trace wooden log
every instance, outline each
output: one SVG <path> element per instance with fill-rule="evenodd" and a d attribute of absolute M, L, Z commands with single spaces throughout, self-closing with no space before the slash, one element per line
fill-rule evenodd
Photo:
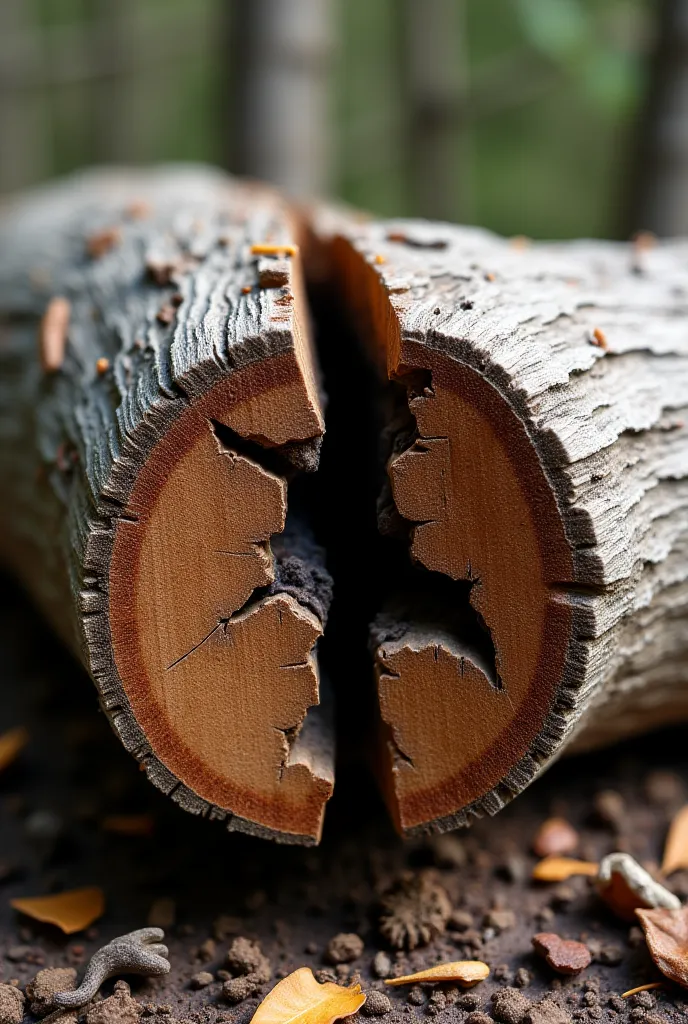
<path fill-rule="evenodd" d="M 151 781 L 189 811 L 224 820 L 230 828 L 297 842 L 317 842 L 333 782 L 333 754 L 327 715 L 319 709 L 319 682 L 314 647 L 325 625 L 330 589 L 321 554 L 296 524 L 286 528 L 288 482 L 296 470 L 316 467 L 323 419 L 295 226 L 281 199 L 259 187 L 236 185 L 212 170 L 175 168 L 145 173 L 95 172 L 46 188 L 3 208 L 0 227 L 0 476 L 2 488 L 0 551 L 53 624 L 81 655 L 98 688 L 101 704 L 125 746 L 141 763 Z"/>
<path fill-rule="evenodd" d="M 325 213 L 317 219 L 314 258 L 329 260 L 330 279 L 340 288 L 381 375 L 406 389 L 411 420 L 391 447 L 388 470 L 397 520 L 406 524 L 416 575 L 409 580 L 410 595 L 386 610 L 372 629 L 381 724 L 379 772 L 391 813 L 401 833 L 451 829 L 485 813 L 494 814 L 564 750 L 580 750 L 688 715 L 688 331 L 688 243 L 676 242 L 651 249 L 601 242 L 537 245 L 506 241 L 484 232 L 422 222 L 376 223 Z M 385 525 L 393 518 L 383 500 Z"/>

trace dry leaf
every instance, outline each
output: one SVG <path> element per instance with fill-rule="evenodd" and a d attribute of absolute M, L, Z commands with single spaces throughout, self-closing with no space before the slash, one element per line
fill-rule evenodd
<path fill-rule="evenodd" d="M 28 741 L 29 737 L 28 731 L 23 727 L 17 727 L 0 735 L 0 771 L 9 766 L 16 758 Z"/>
<path fill-rule="evenodd" d="M 366 997 L 359 984 L 345 988 L 332 982 L 318 983 L 309 968 L 303 967 L 290 974 L 276 985 L 259 1005 L 250 1024 L 332 1024 L 335 1020 L 353 1014 L 365 1003 Z"/>
<path fill-rule="evenodd" d="M 564 857 L 551 856 L 545 858 L 534 867 L 532 874 L 534 880 L 549 882 L 560 882 L 576 875 L 583 875 L 593 877 L 598 874 L 598 864 L 591 862 Z"/>
<path fill-rule="evenodd" d="M 555 817 L 544 821 L 535 834 L 532 844 L 533 852 L 540 857 L 565 855 L 573 852 L 579 844 L 579 835 L 566 819 Z"/>
<path fill-rule="evenodd" d="M 100 888 L 92 887 L 68 891 L 53 895 L 34 897 L 17 898 L 10 901 L 12 907 L 35 920 L 56 925 L 66 934 L 72 934 L 88 927 L 104 913 L 105 907 L 104 894 Z"/>
<path fill-rule="evenodd" d="M 684 805 L 676 814 L 672 820 L 665 845 L 661 871 L 667 875 L 677 870 L 688 868 L 688 805 Z"/>
<path fill-rule="evenodd" d="M 688 905 L 677 909 L 658 908 L 654 909 L 637 909 L 636 914 L 642 926 L 649 951 L 655 964 L 665 976 L 683 986 L 688 988 Z"/>
<path fill-rule="evenodd" d="M 597 882 L 597 889 L 600 896 L 621 919 L 628 921 L 634 921 L 636 908 L 660 908 L 677 909 L 681 906 L 678 898 L 659 883 L 629 854 L 619 852 L 607 855 L 600 864 Z"/>
<path fill-rule="evenodd" d="M 457 983 L 464 987 L 470 987 L 487 978 L 490 972 L 488 965 L 480 961 L 459 961 L 440 964 L 413 974 L 395 978 L 386 979 L 384 984 L 392 986 L 425 982 L 452 982 Z"/>
<path fill-rule="evenodd" d="M 664 982 L 653 982 L 647 984 L 641 985 L 631 989 L 621 994 L 621 998 L 627 998 L 638 993 L 664 987 Z"/>

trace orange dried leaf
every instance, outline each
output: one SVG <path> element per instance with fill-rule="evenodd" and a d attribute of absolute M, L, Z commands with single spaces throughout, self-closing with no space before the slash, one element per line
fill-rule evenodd
<path fill-rule="evenodd" d="M 667 875 L 677 870 L 688 868 L 688 805 L 684 805 L 676 814 L 671 823 L 665 845 L 661 871 Z"/>
<path fill-rule="evenodd" d="M 540 861 L 533 869 L 532 876 L 534 880 L 546 882 L 560 882 L 577 875 L 595 877 L 598 873 L 598 863 L 584 861 L 566 857 L 550 856 Z"/>
<path fill-rule="evenodd" d="M 637 909 L 636 914 L 642 926 L 649 951 L 654 963 L 665 976 L 683 986 L 688 988 L 688 905 L 677 909 L 656 908 L 652 909 Z"/>
<path fill-rule="evenodd" d="M 16 758 L 28 741 L 29 737 L 28 731 L 23 727 L 17 727 L 0 735 L 0 771 L 9 766 Z"/>
<path fill-rule="evenodd" d="M 544 821 L 538 829 L 533 839 L 532 847 L 535 854 L 540 857 L 565 855 L 573 852 L 579 844 L 579 834 L 568 821 L 560 817 L 553 817 Z"/>
<path fill-rule="evenodd" d="M 470 987 L 487 978 L 490 972 L 488 965 L 480 961 L 459 961 L 443 963 L 416 973 L 396 978 L 386 979 L 385 984 L 393 986 L 426 982 L 454 982 L 466 987 Z"/>
<path fill-rule="evenodd" d="M 318 983 L 309 968 L 305 967 L 297 970 L 278 983 L 267 995 L 255 1012 L 251 1024 L 331 1024 L 336 1020 L 353 1014 L 364 1004 L 366 997 L 359 985 L 344 987 L 331 982 Z"/>
<path fill-rule="evenodd" d="M 66 934 L 72 934 L 88 927 L 104 913 L 105 907 L 104 893 L 97 886 L 68 891 L 53 895 L 34 897 L 17 898 L 10 901 L 12 907 L 35 920 L 56 925 Z"/>
<path fill-rule="evenodd" d="M 299 252 L 299 247 L 294 244 L 275 244 L 267 243 L 256 243 L 251 246 L 251 254 L 255 255 L 278 256 L 294 256 Z"/>
<path fill-rule="evenodd" d="M 622 993 L 621 998 L 627 998 L 638 993 L 664 987 L 664 982 L 653 982 L 639 986 Z"/>

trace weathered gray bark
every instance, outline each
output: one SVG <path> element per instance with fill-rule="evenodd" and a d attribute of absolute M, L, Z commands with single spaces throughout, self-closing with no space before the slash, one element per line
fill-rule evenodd
<path fill-rule="evenodd" d="M 263 609 L 277 610 L 310 637 L 322 630 L 330 593 L 316 550 L 282 546 L 277 564 L 270 553 L 269 534 L 283 528 L 284 466 L 316 464 L 322 424 L 298 277 L 298 254 L 284 260 L 252 253 L 253 244 L 295 245 L 294 227 L 280 200 L 266 191 L 232 184 L 224 175 L 205 169 L 175 168 L 147 173 L 99 172 L 78 176 L 5 205 L 0 222 L 0 476 L 2 491 L 0 555 L 21 578 L 51 622 L 81 655 L 96 684 L 104 710 L 128 750 L 141 762 L 151 781 L 189 811 L 225 820 L 228 827 L 294 841 L 315 841 L 319 827 L 271 826 L 266 817 L 234 814 L 236 807 L 206 799 L 186 778 L 185 755 L 180 755 L 181 770 L 171 770 L 162 740 L 154 746 L 132 707 L 139 684 L 131 668 L 145 645 L 164 648 L 167 632 L 177 644 L 162 670 L 183 662 L 186 673 L 197 649 L 223 659 L 222 637 L 248 626 Z M 204 508 L 204 486 L 236 478 L 242 472 L 278 499 L 277 510 L 238 553 L 216 551 L 196 593 L 192 575 L 213 528 L 221 541 L 225 520 L 212 527 L 213 508 Z M 279 806 L 282 779 L 294 764 L 311 775 L 325 800 L 332 783 L 332 747 L 314 720 L 298 735 L 304 715 L 293 718 L 295 703 L 284 717 L 272 797 Z M 216 465 L 195 487 L 193 473 L 183 499 L 158 529 L 152 576 L 147 585 L 139 551 L 160 502 L 183 471 L 184 446 L 192 442 L 194 429 Z M 71 308 L 63 360 L 53 359 L 52 372 L 43 372 L 38 356 L 39 323 L 52 297 L 66 298 Z M 274 393 L 278 414 L 256 430 L 232 419 L 232 410 L 252 407 L 251 381 L 264 390 L 274 366 L 289 367 L 292 382 Z M 170 595 L 155 592 L 158 571 L 175 583 L 175 556 L 164 552 L 165 532 L 180 542 L 179 607 L 170 607 Z M 203 688 L 186 696 L 175 671 L 162 688 L 167 694 L 151 713 L 156 722 L 177 688 L 179 702 L 190 699 L 189 716 L 203 700 Z M 188 626 L 215 572 L 218 594 L 210 599 L 206 638 L 189 634 Z M 317 669 L 310 655 L 290 678 L 302 677 L 317 704 Z M 228 712 L 222 704 L 233 696 L 219 677 L 220 707 L 209 707 L 207 722 Z M 163 616 L 149 628 L 138 620 L 149 598 Z M 233 571 L 250 563 L 257 568 L 233 595 Z M 269 655 L 267 642 L 248 658 L 260 674 Z M 245 508 L 236 509 L 239 525 L 253 514 L 254 494 L 248 495 Z M 304 400 L 294 403 L 296 422 L 289 421 L 289 386 Z M 121 604 L 138 586 L 136 601 L 126 613 Z M 230 432 L 209 420 L 226 414 Z M 269 471 L 260 464 L 262 450 L 274 460 Z M 113 569 L 118 543 L 123 553 L 118 570 Z M 228 395 L 213 413 L 214 394 Z M 154 474 L 141 492 L 146 471 Z M 235 400 L 243 385 L 244 405 Z M 212 672 L 212 659 L 200 674 Z"/>
<path fill-rule="evenodd" d="M 482 813 L 495 813 L 564 750 L 581 750 L 688 715 L 688 243 L 678 242 L 640 251 L 634 246 L 597 242 L 518 246 L 481 231 L 417 222 L 356 224 L 329 214 L 319 224 L 321 239 L 331 238 L 332 277 L 340 283 L 382 373 L 409 384 L 409 406 L 417 420 L 416 441 L 389 460 L 392 491 L 411 531 L 412 554 L 417 563 L 442 574 L 470 586 L 470 599 L 491 633 L 495 659 L 491 670 L 480 657 L 475 630 L 467 638 L 440 617 L 435 624 L 385 616 L 375 631 L 380 691 L 388 731 L 383 744 L 390 807 L 403 831 L 455 827 Z M 448 733 L 429 750 L 423 746 L 435 699 L 445 698 L 433 681 L 444 660 L 474 673 L 472 683 L 447 701 Z M 464 779 L 456 768 L 441 800 L 423 791 L 423 775 L 442 754 L 464 746 L 475 754 Z M 397 698 L 409 668 L 433 648 L 435 654 L 412 685 L 427 688 L 427 702 L 415 711 L 406 708 L 416 689 Z M 501 714 L 515 722 L 518 709 L 527 709 L 526 721 L 469 747 L 474 733 Z M 515 687 L 527 646 L 536 641 L 543 671 Z M 423 806 L 403 815 L 404 785 Z M 531 527 L 540 537 L 530 557 L 527 541 Z M 541 587 L 543 620 L 534 615 Z M 500 452 L 509 455 L 498 479 Z M 470 416 L 456 413 L 458 398 Z"/>

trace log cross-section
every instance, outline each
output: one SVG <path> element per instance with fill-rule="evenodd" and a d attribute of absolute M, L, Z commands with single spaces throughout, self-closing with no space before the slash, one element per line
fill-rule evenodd
<path fill-rule="evenodd" d="M 314 649 L 326 618 L 329 586 L 318 549 L 287 531 L 276 559 L 270 541 L 286 529 L 288 479 L 298 468 L 314 469 L 324 425 L 294 222 L 278 196 L 253 186 L 230 185 L 224 176 L 201 169 L 143 173 L 92 173 L 20 200 L 4 214 L 0 290 L 3 315 L 3 418 L 2 474 L 9 497 L 3 508 L 3 556 L 25 581 L 57 628 L 80 651 L 98 686 L 102 705 L 127 748 L 139 758 L 152 781 L 188 810 L 225 819 L 229 827 L 292 841 L 317 842 L 333 781 L 333 752 L 326 717 L 319 712 L 320 684 Z M 297 561 L 299 588 L 290 584 Z"/>
<path fill-rule="evenodd" d="M 373 627 L 382 728 L 380 774 L 392 816 L 403 833 L 465 825 L 474 814 L 494 813 L 531 781 L 562 749 L 581 749 L 688 714 L 688 267 L 686 242 L 652 248 L 604 243 L 537 245 L 506 241 L 480 231 L 419 222 L 367 223 L 325 211 L 316 217 L 317 257 L 329 259 L 330 273 L 382 377 L 406 386 L 413 427 L 410 443 L 394 445 L 388 464 L 389 486 L 397 514 L 408 523 L 411 559 L 425 570 L 424 589 L 440 577 L 462 583 L 455 599 L 473 606 L 473 628 L 454 630 L 443 607 L 432 626 L 423 607 L 402 615 L 389 609 Z M 490 664 L 478 655 L 487 634 L 494 651 Z"/>

